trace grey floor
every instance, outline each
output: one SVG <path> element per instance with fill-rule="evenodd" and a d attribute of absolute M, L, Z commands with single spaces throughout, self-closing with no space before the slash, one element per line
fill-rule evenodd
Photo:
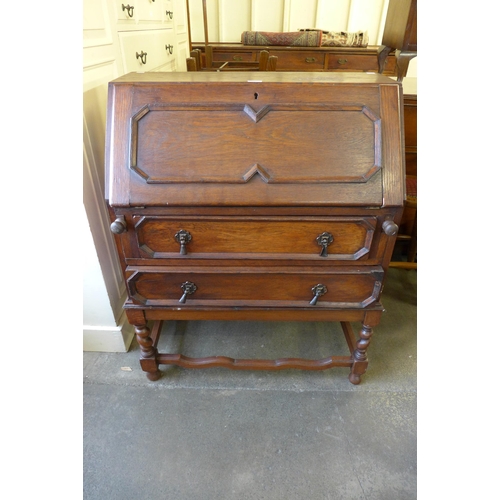
<path fill-rule="evenodd" d="M 408 500 L 417 499 L 417 272 L 390 268 L 383 296 L 385 311 L 381 323 L 375 330 L 369 350 L 370 365 L 359 386 L 353 386 L 347 379 L 349 368 L 337 368 L 316 372 L 289 370 L 270 372 L 233 371 L 221 368 L 194 370 L 163 366 L 164 375 L 156 382 L 149 382 L 139 367 L 137 344 L 133 344 L 128 353 L 84 353 L 84 472 L 84 500 L 130 500 L 319 499 Z M 340 325 L 333 323 L 171 322 L 165 325 L 160 344 L 162 352 L 182 352 L 189 356 L 222 355 L 267 358 L 300 356 L 316 358 L 347 352 Z"/>

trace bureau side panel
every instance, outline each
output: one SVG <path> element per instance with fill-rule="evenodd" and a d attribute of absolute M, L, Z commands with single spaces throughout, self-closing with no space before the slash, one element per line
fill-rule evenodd
<path fill-rule="evenodd" d="M 381 107 L 384 166 L 383 171 L 383 190 L 384 194 L 383 205 L 388 207 L 393 206 L 402 206 L 404 202 L 405 192 L 404 188 L 405 184 L 404 177 L 404 149 L 403 126 L 402 114 L 403 110 L 402 91 L 400 85 L 383 85 L 380 87 L 381 103 Z"/>

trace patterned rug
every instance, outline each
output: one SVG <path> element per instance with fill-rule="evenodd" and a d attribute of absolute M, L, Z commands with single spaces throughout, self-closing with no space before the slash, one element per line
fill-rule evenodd
<path fill-rule="evenodd" d="M 241 43 L 244 45 L 269 46 L 283 46 L 312 47 L 329 46 L 352 47 L 366 47 L 368 44 L 368 33 L 360 31 L 356 32 L 332 32 L 315 29 L 306 29 L 293 32 L 274 32 L 252 31 L 244 31 L 241 36 Z"/>
<path fill-rule="evenodd" d="M 318 30 L 313 31 L 279 32 L 245 31 L 241 34 L 241 42 L 245 45 L 270 46 L 292 46 L 313 47 L 317 47 L 321 46 L 322 36 L 322 32 Z"/>

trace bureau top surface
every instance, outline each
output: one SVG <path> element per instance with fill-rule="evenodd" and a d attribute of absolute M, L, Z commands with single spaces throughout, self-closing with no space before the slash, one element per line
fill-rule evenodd
<path fill-rule="evenodd" d="M 225 72 L 131 73 L 109 83 L 106 150 L 106 196 L 112 206 L 311 206 L 399 206 L 403 203 L 402 98 L 401 84 L 380 74 L 256 72 Z"/>
<path fill-rule="evenodd" d="M 139 73 L 135 72 L 124 75 L 112 81 L 111 84 L 136 84 L 140 85 L 181 83 L 214 83 L 221 84 L 228 83 L 232 84 L 237 83 L 273 83 L 302 84 L 300 83 L 351 85 L 375 85 L 388 84 L 398 86 L 402 85 L 391 78 L 375 73 L 344 72 L 346 73 L 322 72 L 262 72 L 256 71 L 206 72 L 155 72 Z"/>

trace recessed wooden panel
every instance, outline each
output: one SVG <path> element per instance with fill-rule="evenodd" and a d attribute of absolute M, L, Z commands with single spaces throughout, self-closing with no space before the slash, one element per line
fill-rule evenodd
<path fill-rule="evenodd" d="M 357 260 L 367 256 L 370 250 L 376 225 L 376 217 L 354 218 L 330 217 L 318 218 L 242 217 L 237 218 L 223 217 L 212 218 L 208 217 L 189 218 L 185 217 L 141 217 L 136 226 L 137 241 L 143 257 L 150 258 L 179 258 L 180 244 L 174 237 L 179 230 L 189 231 L 191 239 L 186 246 L 186 258 L 224 258 L 287 259 L 293 258 L 319 260 Z M 324 232 L 329 232 L 334 240 L 328 245 L 326 258 L 319 256 L 322 248 L 316 238 Z"/>
<path fill-rule="evenodd" d="M 131 168 L 149 183 L 245 183 L 258 174 L 264 182 L 270 184 L 344 182 L 367 182 L 381 167 L 381 141 L 380 120 L 376 114 L 365 106 L 331 107 L 327 105 L 299 105 L 270 105 L 254 108 L 248 105 L 192 106 L 169 106 L 143 109 L 132 120 Z"/>

